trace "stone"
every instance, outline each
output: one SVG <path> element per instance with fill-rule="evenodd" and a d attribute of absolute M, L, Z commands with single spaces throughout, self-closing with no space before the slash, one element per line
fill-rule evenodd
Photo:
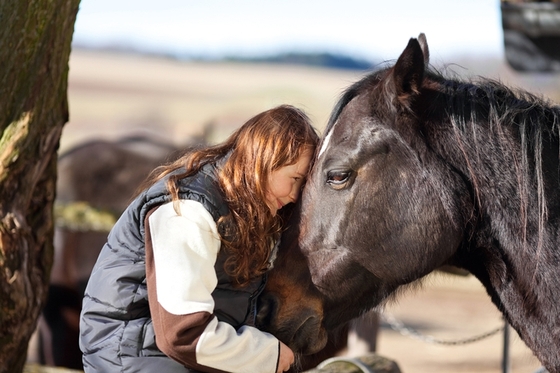
<path fill-rule="evenodd" d="M 315 368 L 303 373 L 402 373 L 396 362 L 381 356 L 374 353 L 354 358 L 346 357 L 337 357 L 328 359 L 324 361 Z"/>

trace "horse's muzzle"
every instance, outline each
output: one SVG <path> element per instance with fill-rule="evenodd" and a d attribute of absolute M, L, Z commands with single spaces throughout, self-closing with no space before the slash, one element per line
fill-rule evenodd
<path fill-rule="evenodd" d="M 322 324 L 322 316 L 312 309 L 300 304 L 282 305 L 278 298 L 271 293 L 267 293 L 259 299 L 258 311 L 256 321 L 256 326 L 261 330 L 271 333 L 288 346 L 295 352 L 305 355 L 312 354 L 319 351 L 324 348 L 327 342 L 327 333 Z"/>

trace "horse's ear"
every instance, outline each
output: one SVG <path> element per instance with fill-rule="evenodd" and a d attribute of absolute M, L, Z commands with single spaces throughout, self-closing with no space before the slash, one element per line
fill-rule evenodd
<path fill-rule="evenodd" d="M 425 66 L 428 66 L 429 62 L 429 50 L 426 37 L 424 33 L 420 33 L 418 37 L 418 41 L 422 50 L 424 57 L 424 62 Z"/>
<path fill-rule="evenodd" d="M 408 99 L 413 95 L 418 94 L 423 81 L 424 76 L 425 62 L 429 57 L 425 36 L 421 35 L 420 40 L 411 37 L 407 46 L 398 59 L 394 66 L 392 76 L 396 97 L 401 104 L 407 105 Z M 425 51 L 421 44 L 425 45 Z"/>

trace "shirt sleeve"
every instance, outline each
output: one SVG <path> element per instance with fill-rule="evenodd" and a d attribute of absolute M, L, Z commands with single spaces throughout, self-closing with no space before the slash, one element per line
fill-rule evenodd
<path fill-rule="evenodd" d="M 176 214 L 172 203 L 164 204 L 149 215 L 146 224 L 146 269 L 150 309 L 158 347 L 170 357 L 191 368 L 207 372 L 274 373 L 277 365 L 279 350 L 279 342 L 275 337 L 250 326 L 244 326 L 236 330 L 233 326 L 220 321 L 213 315 L 214 303 L 211 295 L 217 284 L 217 278 L 214 266 L 220 247 L 220 240 L 216 225 L 210 213 L 198 202 L 190 200 L 183 200 L 179 203 L 181 215 Z"/>

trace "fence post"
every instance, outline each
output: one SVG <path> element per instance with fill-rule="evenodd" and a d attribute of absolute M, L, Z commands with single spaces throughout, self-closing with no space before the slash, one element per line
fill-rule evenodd
<path fill-rule="evenodd" d="M 502 372 L 505 373 L 510 373 L 510 355 L 509 351 L 510 333 L 510 328 L 508 322 L 504 318 L 504 322 L 503 345 L 503 349 Z"/>

